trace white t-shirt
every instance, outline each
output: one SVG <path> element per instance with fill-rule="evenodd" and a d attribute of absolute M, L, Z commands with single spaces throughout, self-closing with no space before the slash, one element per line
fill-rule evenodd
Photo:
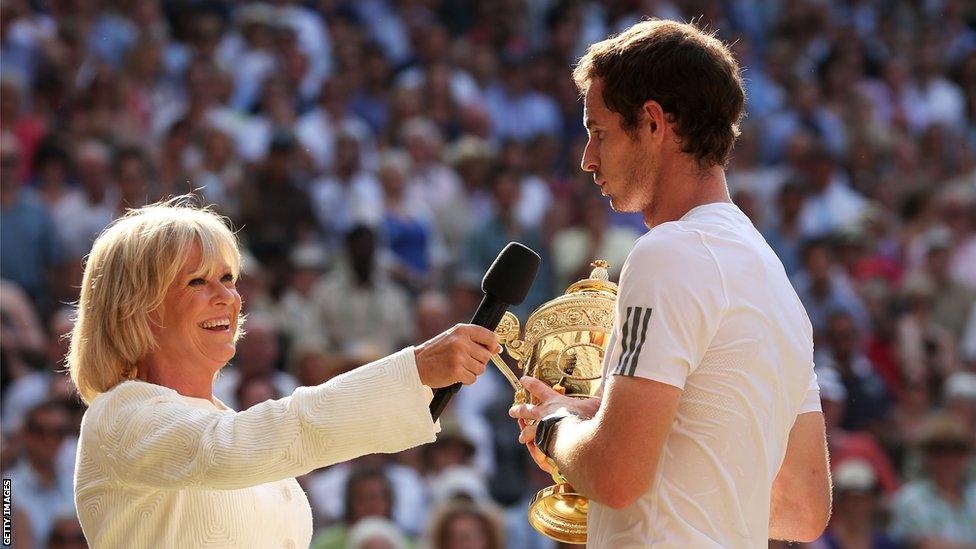
<path fill-rule="evenodd" d="M 739 208 L 726 202 L 697 206 L 679 220 L 658 225 L 638 240 L 621 273 L 616 321 L 603 374 L 637 376 L 683 388 L 675 421 L 664 445 L 651 488 L 634 503 L 619 511 L 591 501 L 588 527 L 589 547 L 622 549 L 632 547 L 767 547 L 771 486 L 784 457 L 790 431 L 798 414 L 821 410 L 813 364 L 812 326 L 778 258 Z"/>

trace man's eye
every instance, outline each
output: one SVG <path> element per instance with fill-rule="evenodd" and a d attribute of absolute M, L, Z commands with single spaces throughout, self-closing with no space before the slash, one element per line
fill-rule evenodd
<path fill-rule="evenodd" d="M 189 283 L 190 286 L 197 286 L 206 284 L 206 283 L 205 279 L 201 278 L 193 278 Z"/>

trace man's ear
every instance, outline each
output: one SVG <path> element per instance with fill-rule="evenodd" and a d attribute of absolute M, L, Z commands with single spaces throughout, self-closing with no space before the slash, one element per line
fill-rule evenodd
<path fill-rule="evenodd" d="M 659 138 L 663 136 L 667 121 L 666 115 L 659 103 L 653 100 L 647 100 L 643 106 L 643 113 L 644 119 L 643 123 L 647 125 L 652 138 Z"/>

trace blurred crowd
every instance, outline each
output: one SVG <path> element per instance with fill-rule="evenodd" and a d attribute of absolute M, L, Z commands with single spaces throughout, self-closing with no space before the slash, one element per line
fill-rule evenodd
<path fill-rule="evenodd" d="M 782 259 L 815 329 L 817 370 L 828 428 L 835 488 L 834 518 L 816 547 L 975 547 L 976 538 L 976 4 L 962 0 L 607 0 L 358 0 L 239 2 L 227 0 L 5 0 L 0 8 L 0 280 L 3 477 L 12 479 L 16 547 L 84 547 L 72 499 L 72 472 L 82 407 L 61 369 L 84 257 L 100 230 L 128 208 L 191 192 L 232 220 L 245 252 L 240 288 L 248 316 L 246 337 L 216 383 L 215 394 L 235 410 L 289 394 L 296 386 L 317 384 L 469 319 L 479 300 L 481 275 L 507 241 L 518 240 L 541 253 L 544 265 L 525 303 L 514 311 L 522 318 L 589 272 L 592 259 L 608 259 L 613 280 L 643 228 L 640 216 L 613 213 L 578 163 L 586 137 L 570 69 L 588 45 L 647 16 L 696 21 L 730 44 L 744 70 L 748 114 L 728 172 L 732 195 Z M 396 455 L 374 455 L 318 470 L 301 478 L 316 517 L 313 547 L 543 548 L 555 546 L 528 527 L 525 509 L 535 491 L 551 483 L 517 443 L 518 427 L 506 416 L 513 390 L 491 369 L 451 403 L 437 443 Z"/>

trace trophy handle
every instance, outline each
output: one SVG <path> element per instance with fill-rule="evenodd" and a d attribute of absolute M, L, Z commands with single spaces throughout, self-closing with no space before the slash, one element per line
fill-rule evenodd
<path fill-rule="evenodd" d="M 506 352 L 517 361 L 521 369 L 527 360 L 525 342 L 519 339 L 520 327 L 520 322 L 515 314 L 506 311 L 495 330 L 501 344 Z M 492 361 L 509 381 L 515 390 L 515 403 L 520 404 L 527 401 L 527 394 L 518 381 L 518 377 L 497 355 L 493 355 Z"/>

